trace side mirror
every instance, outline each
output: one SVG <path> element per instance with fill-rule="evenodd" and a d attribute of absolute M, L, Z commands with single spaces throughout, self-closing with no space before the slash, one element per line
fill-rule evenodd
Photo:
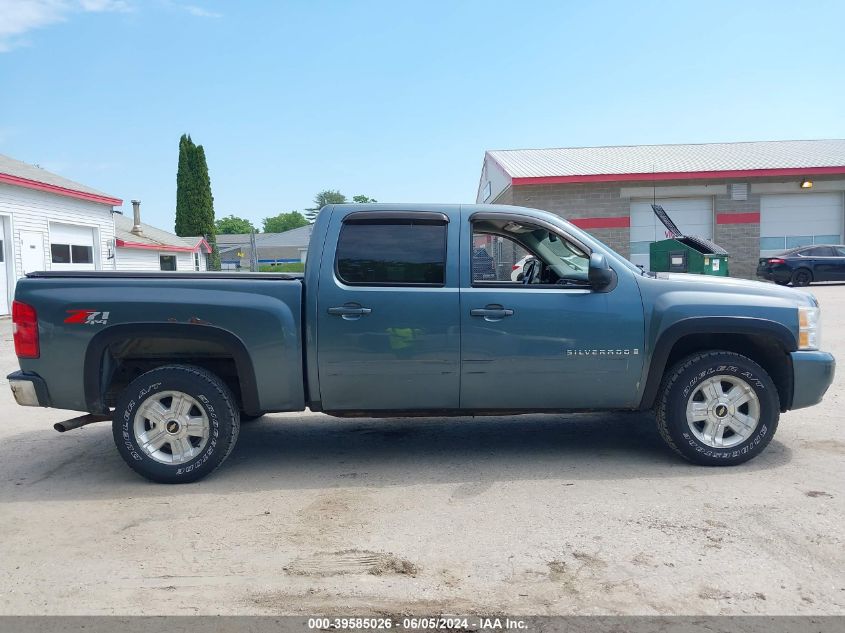
<path fill-rule="evenodd" d="M 590 285 L 595 289 L 603 289 L 608 287 L 613 281 L 614 275 L 613 271 L 609 265 L 606 256 L 595 252 L 591 254 L 589 263 L 588 278 Z"/>

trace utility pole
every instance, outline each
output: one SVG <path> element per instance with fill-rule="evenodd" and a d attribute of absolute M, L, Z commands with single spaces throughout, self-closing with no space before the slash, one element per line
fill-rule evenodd
<path fill-rule="evenodd" d="M 251 256 L 250 257 L 250 272 L 258 272 L 258 261 L 256 241 L 256 233 L 254 228 L 253 228 L 250 235 Z"/>

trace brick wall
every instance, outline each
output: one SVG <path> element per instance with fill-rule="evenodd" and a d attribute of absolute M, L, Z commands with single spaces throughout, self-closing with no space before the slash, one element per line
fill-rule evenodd
<path fill-rule="evenodd" d="M 760 195 L 752 193 L 750 187 L 746 200 L 731 200 L 729 187 L 728 195 L 716 195 L 714 207 L 716 218 L 714 225 L 714 241 L 730 253 L 729 265 L 730 275 L 734 277 L 755 278 L 756 270 L 760 249 L 760 222 L 750 223 L 719 223 L 719 215 L 726 216 L 739 214 L 760 213 L 761 206 Z"/>
<path fill-rule="evenodd" d="M 630 200 L 620 197 L 620 185 L 616 183 L 599 183 L 591 184 L 523 186 L 512 188 L 514 205 L 536 208 L 555 213 L 569 219 L 606 217 L 622 217 L 630 215 Z M 615 228 L 611 229 L 591 229 L 587 231 L 627 258 L 630 250 L 630 233 L 628 228 Z"/>

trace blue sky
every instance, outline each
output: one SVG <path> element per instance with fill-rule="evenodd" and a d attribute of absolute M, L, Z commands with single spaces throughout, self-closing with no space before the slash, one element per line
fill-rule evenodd
<path fill-rule="evenodd" d="M 217 217 L 233 213 L 256 221 L 278 212 L 307 208 L 318 189 L 337 188 L 349 196 L 365 193 L 382 201 L 473 202 L 484 150 L 506 148 L 845 137 L 845 3 L 841 2 L 695 2 L 405 2 L 288 2 L 173 0 L 0 0 L 0 152 L 44 167 L 128 201 L 140 197 L 145 221 L 173 230 L 178 137 L 186 131 L 207 150 Z"/>

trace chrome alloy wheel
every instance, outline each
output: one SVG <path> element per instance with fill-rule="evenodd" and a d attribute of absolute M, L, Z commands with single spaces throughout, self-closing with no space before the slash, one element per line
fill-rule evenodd
<path fill-rule="evenodd" d="M 134 420 L 134 432 L 140 449 L 148 456 L 161 463 L 175 465 L 186 463 L 201 453 L 209 439 L 209 420 L 207 414 L 197 401 L 189 395 L 178 391 L 165 391 L 153 395 L 143 402 L 137 411 Z"/>
<path fill-rule="evenodd" d="M 709 447 L 718 448 L 729 448 L 740 444 L 749 438 L 757 427 L 760 419 L 760 403 L 757 394 L 747 382 L 735 376 L 718 375 L 707 379 L 697 386 L 688 399 L 686 413 L 688 426 L 698 440 Z"/>

